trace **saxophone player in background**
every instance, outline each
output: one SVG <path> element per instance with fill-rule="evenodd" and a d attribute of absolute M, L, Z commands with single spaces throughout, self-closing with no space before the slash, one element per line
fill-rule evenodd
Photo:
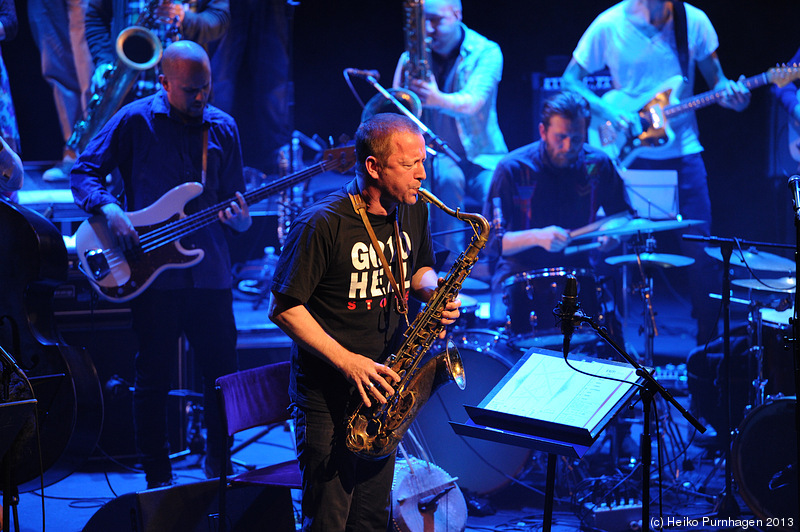
<path fill-rule="evenodd" d="M 148 7 L 149 3 L 145 0 L 89 0 L 85 23 L 86 38 L 95 67 L 91 84 L 93 93 L 104 87 L 106 78 L 116 61 L 115 45 L 117 37 L 124 29 L 136 23 L 139 17 Z M 198 0 L 195 8 L 190 8 L 188 3 L 175 2 L 171 0 L 165 0 L 157 4 L 155 11 L 156 18 L 161 24 L 155 31 L 165 49 L 171 41 L 181 39 L 190 40 L 198 43 L 208 51 L 207 44 L 222 37 L 230 24 L 229 0 Z M 146 78 L 139 82 L 133 92 L 133 99 L 130 94 L 127 101 L 151 94 L 158 89 L 155 72 L 151 71 L 142 75 Z"/>
<path fill-rule="evenodd" d="M 395 458 L 395 452 L 380 460 L 367 460 L 349 452 L 345 442 L 346 412 L 350 401 L 362 401 L 368 408 L 375 401 L 385 404 L 400 376 L 382 363 L 401 343 L 407 309 L 406 289 L 423 302 L 429 301 L 438 284 L 426 206 L 421 202 L 418 192 L 425 178 L 426 143 L 418 127 L 407 117 L 392 113 L 379 113 L 361 123 L 356 133 L 356 176 L 353 181 L 306 209 L 292 226 L 275 271 L 268 317 L 293 339 L 290 391 L 295 408 L 297 454 L 302 473 L 302 523 L 304 531 L 371 531 L 387 529 Z M 387 264 L 400 289 L 391 288 L 364 221 L 355 210 L 359 196 L 366 205 L 366 217 L 384 251 Z M 459 299 L 448 302 L 440 315 L 442 325 L 451 325 L 459 315 Z"/>
<path fill-rule="evenodd" d="M 461 0 L 419 0 L 408 4 L 422 4 L 424 11 L 424 28 L 411 28 L 412 32 L 420 38 L 430 37 L 430 54 L 428 58 L 415 56 L 413 46 L 400 57 L 394 76 L 393 87 L 406 87 L 419 96 L 423 109 L 422 121 L 448 144 L 462 160 L 460 165 L 444 154 L 437 155 L 432 163 L 431 182 L 428 187 L 445 205 L 464 208 L 467 200 L 472 199 L 467 210 L 479 212 L 486 197 L 494 168 L 508 150 L 498 123 L 496 107 L 497 87 L 502 75 L 503 57 L 499 45 L 470 29 L 462 21 Z M 433 232 L 448 232 L 436 240 L 452 251 L 463 250 L 467 239 L 461 222 L 435 209 L 432 213 Z M 414 61 L 429 61 L 429 76 L 425 79 L 407 79 L 406 71 L 425 71 L 415 66 Z"/>

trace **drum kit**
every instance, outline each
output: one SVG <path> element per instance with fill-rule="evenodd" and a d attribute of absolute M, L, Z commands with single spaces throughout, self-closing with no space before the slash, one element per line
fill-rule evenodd
<path fill-rule="evenodd" d="M 508 309 L 507 332 L 510 336 L 510 343 L 524 349 L 531 347 L 557 348 L 561 345 L 562 335 L 553 318 L 553 309 L 561 298 L 567 274 L 577 276 L 580 290 L 579 299 L 584 313 L 609 326 L 607 319 L 609 312 L 608 304 L 612 298 L 608 297 L 604 280 L 595 275 L 594 271 L 589 269 L 559 267 L 535 270 L 512 275 L 503 282 L 504 301 Z M 652 366 L 653 338 L 658 334 L 652 304 L 653 272 L 655 268 L 668 268 L 689 266 L 694 262 L 693 258 L 674 254 L 656 253 L 654 233 L 685 228 L 703 223 L 699 220 L 653 220 L 641 218 L 630 219 L 612 216 L 570 232 L 571 239 L 578 244 L 570 248 L 574 251 L 590 249 L 590 245 L 579 243 L 585 240 L 595 240 L 601 237 L 624 238 L 632 253 L 609 257 L 604 260 L 609 265 L 636 269 L 642 281 L 635 288 L 641 295 L 646 311 L 644 315 L 646 339 L 643 364 Z M 595 332 L 582 333 L 578 331 L 573 337 L 572 345 L 584 345 L 597 339 Z"/>
<path fill-rule="evenodd" d="M 746 250 L 734 249 L 729 260 L 731 265 L 746 268 L 753 277 L 745 279 L 732 279 L 731 286 L 748 290 L 746 299 L 736 299 L 749 304 L 748 321 L 750 347 L 746 352 L 746 367 L 754 369 L 754 375 L 750 375 L 750 404 L 745 408 L 744 417 L 735 431 L 730 454 L 732 476 L 736 479 L 741 497 L 755 515 L 764 520 L 775 520 L 776 527 L 781 530 L 792 530 L 783 526 L 783 520 L 798 516 L 796 467 L 797 435 L 794 425 L 796 394 L 794 379 L 793 355 L 787 340 L 793 336 L 791 321 L 794 316 L 796 277 L 795 262 L 781 256 L 751 248 Z M 705 253 L 718 260 L 723 260 L 721 248 L 707 248 Z M 757 276 L 754 271 L 769 272 L 766 277 Z"/>
<path fill-rule="evenodd" d="M 500 330 L 481 328 L 474 314 L 478 304 L 476 298 L 462 292 L 462 317 L 450 338 L 458 349 L 469 375 L 469 386 L 463 391 L 450 387 L 442 387 L 421 411 L 412 426 L 412 431 L 424 437 L 432 461 L 457 478 L 461 488 L 478 496 L 494 493 L 533 467 L 532 454 L 530 450 L 492 442 L 462 437 L 450 431 L 443 431 L 450 421 L 463 422 L 467 420 L 462 404 L 478 404 L 507 373 L 518 359 L 530 348 L 561 349 L 563 336 L 552 313 L 562 295 L 567 276 L 575 275 L 579 281 L 581 309 L 601 322 L 608 308 L 603 281 L 590 269 L 555 267 L 522 272 L 507 278 L 503 284 L 503 299 L 507 308 L 507 321 Z M 640 266 L 645 275 L 649 275 L 650 267 L 679 267 L 691 264 L 693 260 L 683 256 L 653 253 L 652 232 L 688 227 L 699 222 L 693 220 L 657 221 L 612 217 L 571 232 L 572 239 L 578 242 L 603 236 L 628 237 L 639 235 L 647 236 L 651 247 L 638 253 L 609 258 L 608 264 L 626 266 Z M 593 331 L 576 330 L 571 343 L 579 348 L 599 339 Z M 485 292 L 489 286 L 476 281 L 462 287 L 463 292 Z"/>
<path fill-rule="evenodd" d="M 451 335 L 469 372 L 470 385 L 464 392 L 443 386 L 422 411 L 415 422 L 416 433 L 436 435 L 427 439 L 434 462 L 458 478 L 461 488 L 479 496 L 494 493 L 535 466 L 531 451 L 488 441 L 468 439 L 440 429 L 451 421 L 466 422 L 462 404 L 478 404 L 505 375 L 525 351 L 532 347 L 560 350 L 563 336 L 552 314 L 562 295 L 567 275 L 576 275 L 580 288 L 579 301 L 584 312 L 601 322 L 607 313 L 604 281 L 590 269 L 554 267 L 531 270 L 508 277 L 501 285 L 508 315 L 505 326 L 498 329 L 480 328 L 480 321 L 473 317 L 478 304 L 476 298 L 461 294 L 464 319 Z M 794 261 L 752 248 L 732 253 L 730 264 L 750 271 L 771 272 L 767 276 L 732 280 L 732 287 L 783 298 L 781 304 L 754 306 L 748 318 L 753 334 L 750 352 L 755 359 L 757 372 L 752 383 L 754 392 L 750 407 L 733 439 L 731 465 L 743 499 L 759 517 L 797 515 L 790 505 L 796 500 L 780 491 L 794 474 L 791 461 L 796 441 L 792 420 L 795 403 L 791 352 L 784 350 L 785 338 L 791 335 L 790 319 L 793 315 L 793 302 L 796 282 Z M 696 220 L 615 219 L 606 226 L 596 223 L 571 233 L 574 242 L 607 236 L 626 239 L 628 253 L 605 258 L 607 265 L 634 269 L 642 279 L 635 289 L 640 293 L 644 307 L 646 340 L 643 365 L 652 365 L 653 339 L 657 334 L 652 298 L 654 270 L 687 267 L 695 261 L 690 257 L 656 252 L 653 233 L 686 228 L 703 222 Z M 577 329 L 571 343 L 579 347 L 598 341 L 594 331 L 583 332 Z M 712 258 L 723 261 L 719 248 L 709 247 L 705 252 Z M 479 292 L 489 289 L 477 281 L 463 290 Z"/>

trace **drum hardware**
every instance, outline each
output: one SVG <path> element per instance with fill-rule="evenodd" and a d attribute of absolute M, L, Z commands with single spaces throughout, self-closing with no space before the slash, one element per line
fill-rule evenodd
<path fill-rule="evenodd" d="M 695 262 L 693 258 L 678 255 L 654 253 L 645 253 L 639 254 L 632 254 L 608 257 L 605 262 L 611 265 L 632 265 L 640 263 L 644 266 L 655 266 L 664 268 L 673 267 L 681 267 L 688 266 Z"/>
<path fill-rule="evenodd" d="M 795 480 L 797 437 L 794 427 L 796 397 L 785 397 L 770 400 L 748 412 L 739 426 L 733 443 L 732 458 L 733 474 L 737 482 L 740 496 L 757 517 L 779 530 L 796 530 L 798 518 L 797 494 L 798 488 Z"/>
<path fill-rule="evenodd" d="M 639 292 L 644 306 L 643 319 L 643 325 L 638 332 L 645 335 L 644 365 L 653 367 L 654 337 L 658 335 L 656 320 L 656 314 L 653 308 L 652 300 L 653 290 L 653 277 L 651 273 L 654 267 L 680 267 L 687 266 L 693 263 L 695 259 L 678 255 L 664 254 L 655 253 L 656 241 L 652 234 L 648 234 L 643 242 L 634 242 L 634 253 L 606 258 L 605 262 L 610 265 L 635 266 L 638 271 L 641 282 L 631 287 L 631 292 Z M 674 223 L 671 221 L 667 221 L 667 226 Z"/>
<path fill-rule="evenodd" d="M 791 273 L 796 271 L 795 263 L 791 260 L 774 254 L 758 250 L 754 247 L 751 247 L 746 250 L 737 249 L 732 251 L 730 259 L 730 264 L 745 267 L 749 269 Z M 705 251 L 707 255 L 720 261 L 723 261 L 722 253 L 720 247 L 706 247 Z"/>
<path fill-rule="evenodd" d="M 796 290 L 796 278 L 794 276 L 772 279 L 760 279 L 756 278 L 750 279 L 733 279 L 730 284 L 751 290 L 756 290 L 780 293 L 789 293 L 794 294 Z"/>
<path fill-rule="evenodd" d="M 788 343 L 791 332 L 791 319 L 794 314 L 794 307 L 779 310 L 767 307 L 761 307 L 752 309 L 749 317 L 755 334 L 755 340 L 749 351 L 754 355 L 756 363 L 756 375 L 752 382 L 754 395 L 751 399 L 751 407 L 760 407 L 773 398 L 783 396 L 793 396 L 796 392 L 793 377 L 793 365 Z"/>
<path fill-rule="evenodd" d="M 794 263 L 777 255 L 757 251 L 754 246 L 784 247 L 788 248 L 793 246 L 759 243 L 739 239 L 723 238 L 713 236 L 683 235 L 684 240 L 702 243 L 714 243 L 717 247 L 704 249 L 708 255 L 723 262 L 722 292 L 723 312 L 723 353 L 724 375 L 722 381 L 722 394 L 727 430 L 723 432 L 723 447 L 725 454 L 725 488 L 719 497 L 715 508 L 716 516 L 722 518 L 739 516 L 739 508 L 732 491 L 731 435 L 733 430 L 731 419 L 731 336 L 730 319 L 731 285 L 730 272 L 732 263 L 752 269 L 765 269 L 771 271 L 783 271 L 791 273 L 796 269 Z M 743 246 L 748 246 L 747 251 L 743 251 Z"/>
<path fill-rule="evenodd" d="M 604 227 L 598 230 L 578 235 L 572 236 L 573 240 L 581 239 L 594 238 L 605 236 L 624 236 L 640 234 L 645 235 L 651 234 L 657 232 L 684 228 L 705 223 L 704 221 L 688 219 L 684 220 L 652 220 L 645 218 L 635 218 L 616 226 L 608 227 Z"/>
<path fill-rule="evenodd" d="M 674 398 L 658 381 L 613 339 L 605 328 L 600 326 L 593 318 L 579 309 L 572 318 L 577 322 L 586 323 L 628 363 L 636 370 L 636 374 L 644 380 L 643 384 L 639 385 L 639 397 L 642 403 L 643 419 L 643 431 L 641 437 L 641 461 L 644 468 L 642 472 L 642 529 L 646 532 L 650 531 L 650 472 L 652 461 L 652 441 L 650 427 L 650 417 L 653 406 L 653 400 L 659 396 L 681 413 L 684 418 L 698 431 L 705 432 L 705 427 L 680 404 Z M 566 352 L 564 356 L 565 362 L 567 358 Z"/>

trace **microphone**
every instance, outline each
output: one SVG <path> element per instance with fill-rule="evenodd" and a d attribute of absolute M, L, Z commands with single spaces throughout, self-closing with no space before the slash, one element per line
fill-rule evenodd
<path fill-rule="evenodd" d="M 373 78 L 377 81 L 380 79 L 380 73 L 376 70 L 366 70 L 351 68 L 346 68 L 344 71 L 346 75 L 355 77 L 359 77 L 364 79 Z"/>
<path fill-rule="evenodd" d="M 788 183 L 789 188 L 792 193 L 792 198 L 795 215 L 796 217 L 800 217 L 800 175 L 794 175 L 789 178 Z"/>
<path fill-rule="evenodd" d="M 563 351 L 565 358 L 569 350 L 570 341 L 574 331 L 574 317 L 576 312 L 580 309 L 580 305 L 578 301 L 578 282 L 576 277 L 571 274 L 567 276 L 562 298 L 554 310 L 554 314 L 561 318 L 561 331 L 564 336 L 563 345 Z"/>

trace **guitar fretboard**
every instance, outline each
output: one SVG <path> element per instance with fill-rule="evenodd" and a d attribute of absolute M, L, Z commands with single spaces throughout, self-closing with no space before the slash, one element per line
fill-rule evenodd
<path fill-rule="evenodd" d="M 703 108 L 718 102 L 723 99 L 726 92 L 723 88 L 719 90 L 711 90 L 694 96 L 686 100 L 676 104 L 668 106 L 664 109 L 664 114 L 667 118 L 683 113 Z M 794 66 L 772 70 L 747 78 L 742 82 L 749 91 L 768 84 L 773 81 L 774 74 L 781 74 L 789 80 L 797 78 L 800 73 L 800 67 Z"/>
<path fill-rule="evenodd" d="M 227 208 L 232 200 L 228 200 L 206 208 L 186 217 L 164 225 L 145 234 L 140 237 L 140 244 L 144 252 L 149 252 L 179 239 L 193 232 L 218 220 L 218 212 Z M 266 198 L 311 178 L 316 175 L 336 168 L 342 165 L 342 160 L 332 157 L 286 177 L 243 194 L 245 200 L 248 205 L 252 205 Z"/>

